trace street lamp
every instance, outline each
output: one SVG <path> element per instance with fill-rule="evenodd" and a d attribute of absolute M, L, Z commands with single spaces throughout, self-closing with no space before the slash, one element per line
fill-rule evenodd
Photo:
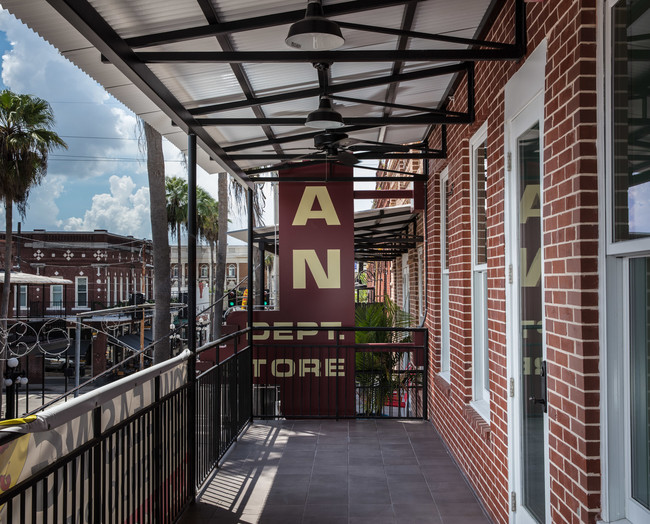
<path fill-rule="evenodd" d="M 22 371 L 18 371 L 19 362 L 17 358 L 13 357 L 6 361 L 6 368 L 4 376 L 4 383 L 6 390 L 6 419 L 12 419 L 16 417 L 17 399 L 17 388 L 21 385 L 25 385 L 28 383 L 28 379 Z"/>

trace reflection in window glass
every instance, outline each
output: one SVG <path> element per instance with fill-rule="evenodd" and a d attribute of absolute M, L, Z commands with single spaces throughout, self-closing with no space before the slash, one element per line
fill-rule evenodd
<path fill-rule="evenodd" d="M 475 180 L 475 244 L 476 248 L 475 255 L 476 256 L 475 265 L 487 264 L 487 228 L 486 205 L 486 189 L 487 167 L 487 143 L 485 140 L 475 151 L 475 167 L 476 171 Z"/>
<path fill-rule="evenodd" d="M 650 46 L 650 6 L 646 0 L 629 0 L 620 2 L 613 10 L 612 44 L 613 76 L 612 94 L 613 108 L 614 166 L 613 201 L 614 241 L 650 237 L 650 208 L 647 204 L 650 200 L 650 118 L 649 111 L 648 50 Z"/>
<path fill-rule="evenodd" d="M 444 235 L 444 257 L 443 268 L 448 270 L 449 266 L 449 211 L 450 191 L 448 185 L 448 181 L 446 178 L 443 183 L 444 203 L 444 223 L 443 227 Z"/>
<path fill-rule="evenodd" d="M 632 497 L 650 510 L 650 382 L 649 378 L 650 366 L 650 257 L 630 260 L 630 336 L 631 354 L 630 358 L 631 368 L 630 374 L 631 422 L 632 480 Z"/>

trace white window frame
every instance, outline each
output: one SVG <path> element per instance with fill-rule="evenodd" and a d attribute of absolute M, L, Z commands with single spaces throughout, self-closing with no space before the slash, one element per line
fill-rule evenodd
<path fill-rule="evenodd" d="M 206 264 L 202 264 L 200 265 L 199 276 L 201 278 L 209 278 L 208 271 L 208 265 Z"/>
<path fill-rule="evenodd" d="M 605 151 L 606 164 L 602 166 L 606 175 L 605 180 L 607 194 L 606 207 L 606 218 L 605 222 L 607 253 L 611 255 L 641 255 L 646 252 L 650 251 L 650 237 L 637 239 L 613 241 L 613 213 L 612 206 L 613 186 L 613 169 L 612 164 L 614 156 L 612 147 L 613 141 L 613 123 L 611 119 L 611 111 L 613 107 L 612 94 L 612 85 L 613 73 L 611 65 L 612 57 L 612 38 L 611 25 L 613 20 L 612 10 L 615 5 L 623 0 L 605 0 L 605 6 L 604 24 L 599 25 L 604 33 L 604 38 L 600 38 L 604 49 L 603 57 L 605 62 L 600 61 L 604 69 L 604 116 L 601 111 L 602 123 L 606 123 L 602 128 L 605 136 Z"/>
<path fill-rule="evenodd" d="M 601 413 L 601 490 L 602 522 L 619 522 L 629 524 L 639 524 L 648 522 L 650 511 L 634 500 L 631 495 L 631 411 L 630 374 L 630 259 L 639 256 L 650 256 L 650 238 L 613 241 L 613 146 L 612 47 L 613 43 L 612 26 L 613 19 L 612 10 L 621 0 L 599 0 L 597 7 L 603 21 L 599 26 L 597 53 L 598 92 L 598 150 L 605 153 L 598 156 L 599 188 L 599 221 L 606 226 L 600 229 L 599 256 L 599 267 L 603 268 L 599 282 L 599 293 L 600 313 L 604 321 L 599 322 L 601 356 L 600 377 L 602 406 Z"/>
<path fill-rule="evenodd" d="M 27 285 L 23 284 L 16 284 L 14 288 L 14 311 L 26 311 L 28 308 L 28 292 Z M 23 302 L 23 297 L 24 299 L 24 305 Z"/>
<path fill-rule="evenodd" d="M 478 254 L 477 237 L 477 201 L 476 186 L 478 170 L 476 155 L 478 149 L 487 139 L 487 122 L 485 122 L 470 140 L 469 148 L 470 156 L 470 190 L 472 239 L 471 244 L 472 273 L 471 284 L 472 324 L 472 341 L 473 353 L 472 382 L 473 398 L 471 405 L 486 421 L 490 421 L 490 399 L 489 382 L 485 381 L 486 363 L 489 359 L 489 354 L 487 334 L 488 311 L 487 304 L 487 262 L 480 264 L 476 262 Z"/>
<path fill-rule="evenodd" d="M 227 278 L 237 278 L 237 266 L 234 264 L 229 264 L 227 270 Z M 232 272 L 231 270 L 232 268 Z"/>
<path fill-rule="evenodd" d="M 441 262 L 440 260 L 441 270 L 441 329 L 440 344 L 441 366 L 439 375 L 448 382 L 450 382 L 451 346 L 450 341 L 449 302 L 449 267 L 446 267 L 446 239 L 447 213 L 446 194 L 450 189 L 448 186 L 449 179 L 448 174 L 448 168 L 445 168 L 441 174 L 440 181 L 441 208 L 440 226 Z"/>
<path fill-rule="evenodd" d="M 64 307 L 64 288 L 62 284 L 51 284 L 50 287 L 50 307 L 54 309 L 60 309 Z M 60 288 L 60 300 L 56 301 L 54 297 L 55 295 L 55 288 Z"/>
<path fill-rule="evenodd" d="M 89 280 L 87 276 L 76 276 L 75 279 L 75 309 L 90 309 L 88 303 L 89 305 Z M 82 280 L 85 280 L 85 305 L 80 304 L 79 297 L 79 285 Z"/>

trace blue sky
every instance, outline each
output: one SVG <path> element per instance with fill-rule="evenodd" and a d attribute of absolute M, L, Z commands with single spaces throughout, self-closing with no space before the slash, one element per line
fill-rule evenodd
<path fill-rule="evenodd" d="M 26 216 L 23 220 L 14 211 L 14 231 L 20 219 L 24 230 L 43 228 L 49 230 L 82 230 L 105 229 L 117 234 L 132 235 L 138 238 L 151 238 L 148 186 L 145 159 L 139 148 L 137 118 L 92 79 L 60 55 L 58 51 L 7 12 L 0 9 L 0 85 L 15 92 L 30 94 L 44 98 L 52 105 L 56 121 L 55 131 L 67 142 L 69 149 L 54 151 L 50 156 L 47 175 L 42 184 L 31 191 Z M 179 150 L 164 140 L 166 175 L 186 177 Z M 217 198 L 217 176 L 209 174 L 198 168 L 198 184 Z M 245 228 L 245 217 L 233 216 L 231 205 L 231 229 Z M 266 224 L 273 223 L 272 197 L 268 196 L 265 217 Z M 355 202 L 356 209 L 367 209 L 372 201 Z M 0 219 L 4 225 L 4 210 L 0 209 Z M 368 189 L 375 184 L 364 183 L 362 189 Z"/>
<path fill-rule="evenodd" d="M 101 228 L 120 234 L 130 234 L 140 238 L 151 238 L 148 186 L 144 156 L 139 149 L 137 120 L 132 113 L 83 72 L 60 55 L 58 51 L 5 11 L 0 11 L 1 86 L 19 93 L 27 93 L 46 99 L 52 106 L 56 121 L 55 131 L 67 142 L 69 149 L 54 151 L 50 156 L 47 175 L 42 184 L 31 192 L 26 216 L 22 223 L 23 231 L 41 227 L 50 230 L 89 230 Z M 166 172 L 168 176 L 185 176 L 180 153 L 172 144 L 165 143 Z M 199 170 L 198 183 L 216 197 L 216 177 Z M 14 230 L 20 219 L 14 212 Z"/>

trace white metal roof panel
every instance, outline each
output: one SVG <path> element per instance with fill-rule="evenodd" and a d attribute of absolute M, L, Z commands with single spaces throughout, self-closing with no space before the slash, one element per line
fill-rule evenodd
<path fill-rule="evenodd" d="M 197 2 L 190 2 L 182 0 L 120 0 L 107 2 L 103 0 L 90 0 L 88 1 L 122 38 L 128 38 L 146 34 L 193 27 L 206 24 L 204 15 Z"/>
<path fill-rule="evenodd" d="M 318 75 L 311 63 L 249 63 L 233 66 L 223 63 L 191 63 L 171 62 L 146 65 L 146 71 L 153 73 L 165 90 L 162 100 L 149 89 L 147 76 L 133 59 L 136 55 L 122 55 L 123 62 L 112 65 L 101 62 L 99 48 L 108 45 L 105 35 L 93 26 L 79 25 L 85 37 L 44 0 L 4 0 L 3 5 L 61 50 L 63 54 L 104 86 L 119 100 L 185 150 L 187 140 L 182 137 L 182 128 L 189 120 L 185 109 L 242 101 L 249 97 L 273 96 L 318 87 Z M 89 0 L 90 4 L 118 36 L 123 39 L 155 33 L 205 27 L 208 23 L 197 0 Z M 433 32 L 473 38 L 492 0 L 428 0 L 415 3 L 412 31 Z M 307 0 L 210 0 L 218 19 L 223 23 L 305 9 Z M 269 137 L 260 125 L 203 128 L 203 137 L 218 143 L 199 157 L 201 165 L 209 171 L 223 168 L 230 160 L 212 153 L 218 148 L 249 141 L 264 141 Z M 455 74 L 395 85 L 395 102 L 409 105 L 438 106 Z M 227 35 L 235 51 L 289 51 L 284 43 L 289 23 L 273 27 L 237 32 Z M 360 105 L 347 101 L 334 101 L 335 106 L 345 118 L 385 115 L 385 107 L 373 103 L 388 100 L 389 85 L 378 86 L 338 93 L 343 96 L 369 99 L 372 103 Z M 339 62 L 331 66 L 331 85 L 389 76 L 397 68 L 393 62 Z M 377 27 L 401 29 L 409 4 L 404 4 L 335 16 L 337 20 Z M 397 50 L 399 36 L 342 28 L 346 42 L 341 51 Z M 259 106 L 262 113 L 268 117 L 304 117 L 317 106 L 317 97 L 311 97 Z M 210 36 L 154 45 L 141 51 L 174 52 L 221 51 L 218 39 Z M 423 140 L 428 125 L 408 126 L 388 127 L 384 136 L 391 142 L 409 142 Z M 218 118 L 256 118 L 252 108 L 201 114 Z M 434 49 L 455 47 L 428 40 L 408 39 L 407 49 Z M 269 127 L 276 137 L 313 131 L 303 126 L 273 126 Z M 432 67 L 432 62 L 404 63 L 396 70 L 404 72 Z M 350 135 L 376 141 L 381 135 L 379 127 Z M 284 143 L 283 148 L 310 146 L 312 140 Z M 241 167 L 268 164 L 265 160 L 239 161 Z M 391 115 L 409 115 L 409 110 L 392 108 Z M 235 72 L 242 69 L 246 86 L 242 86 Z M 325 7 L 350 0 L 324 0 Z M 263 146 L 246 151 L 252 153 L 274 148 Z M 181 128 L 171 126 L 172 117 L 180 124 Z M 218 162 L 208 160 L 210 155 L 217 156 Z M 248 85 L 252 93 L 244 93 Z"/>

